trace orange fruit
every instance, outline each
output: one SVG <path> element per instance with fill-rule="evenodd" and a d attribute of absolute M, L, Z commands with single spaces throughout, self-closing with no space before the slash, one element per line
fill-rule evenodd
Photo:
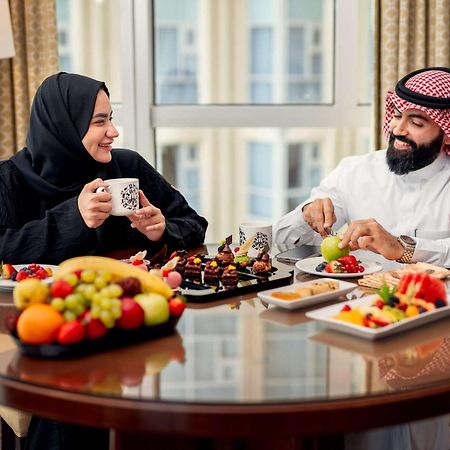
<path fill-rule="evenodd" d="M 30 344 L 48 344 L 55 341 L 58 331 L 64 322 L 63 316 L 48 304 L 33 304 L 24 310 L 19 317 L 17 324 L 17 329 L 18 337 L 24 342 Z"/>

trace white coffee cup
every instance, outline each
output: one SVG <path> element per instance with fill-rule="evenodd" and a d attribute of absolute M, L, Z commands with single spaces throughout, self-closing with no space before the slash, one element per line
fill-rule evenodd
<path fill-rule="evenodd" d="M 248 240 L 253 238 L 253 242 L 248 251 L 248 256 L 253 257 L 257 256 L 260 248 L 266 247 L 270 253 L 272 245 L 272 226 L 270 223 L 258 222 L 244 222 L 239 225 L 239 243 L 241 247 Z"/>
<path fill-rule="evenodd" d="M 111 179 L 103 180 L 110 186 L 106 187 L 99 187 L 95 192 L 109 192 L 112 196 L 112 209 L 110 214 L 116 216 L 127 216 L 131 214 L 139 208 L 139 180 L 136 178 L 117 178 L 115 179 Z"/>

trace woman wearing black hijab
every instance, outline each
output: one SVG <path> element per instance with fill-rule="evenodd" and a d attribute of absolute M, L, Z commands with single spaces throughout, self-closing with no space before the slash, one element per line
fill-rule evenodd
<path fill-rule="evenodd" d="M 108 89 L 104 83 L 84 76 L 61 72 L 46 79 L 39 88 L 33 101 L 26 147 L 9 160 L 0 162 L 0 260 L 11 263 L 36 262 L 57 264 L 70 257 L 92 254 L 107 254 L 112 251 L 129 248 L 147 249 L 151 255 L 165 243 L 172 249 L 188 249 L 203 242 L 207 221 L 190 208 L 183 196 L 135 151 L 121 149 L 112 150 L 111 145 L 118 133 L 112 123 Z M 111 195 L 105 192 L 96 193 L 96 188 L 107 185 L 102 180 L 123 177 L 139 178 L 141 210 L 128 217 L 109 216 Z"/>

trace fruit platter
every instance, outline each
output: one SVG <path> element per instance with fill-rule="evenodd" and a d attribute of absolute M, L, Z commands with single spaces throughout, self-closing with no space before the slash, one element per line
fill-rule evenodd
<path fill-rule="evenodd" d="M 29 264 L 18 264 L 2 263 L 0 266 L 0 290 L 5 290 L 12 291 L 17 284 L 17 283 L 27 278 L 37 278 L 44 281 L 46 283 L 51 283 L 53 275 L 58 266 L 33 263 Z"/>
<path fill-rule="evenodd" d="M 13 299 L 18 313 L 7 318 L 7 326 L 22 352 L 30 356 L 45 358 L 60 358 L 77 356 L 95 352 L 103 351 L 173 333 L 176 325 L 185 308 L 185 300 L 179 292 L 171 288 L 161 277 L 120 261 L 106 257 L 86 256 L 69 259 L 60 264 L 54 274 L 52 284 L 47 284 L 35 276 L 18 282 L 13 291 Z"/>
<path fill-rule="evenodd" d="M 400 280 L 398 287 L 390 288 L 386 285 L 379 290 L 377 294 L 323 308 L 306 313 L 307 317 L 323 322 L 329 327 L 340 331 L 370 339 L 376 339 L 387 336 L 442 318 L 450 313 L 450 307 L 448 303 L 445 283 L 441 280 L 428 274 L 410 273 L 403 276 Z"/>

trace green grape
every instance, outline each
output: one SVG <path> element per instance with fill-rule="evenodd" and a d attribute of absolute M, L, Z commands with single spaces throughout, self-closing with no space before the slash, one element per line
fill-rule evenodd
<path fill-rule="evenodd" d="M 77 317 L 81 315 L 85 310 L 86 309 L 84 305 L 82 304 L 77 304 L 72 310 L 76 315 Z"/>
<path fill-rule="evenodd" d="M 65 299 L 65 304 L 66 308 L 70 309 L 74 309 L 78 304 L 80 304 L 84 306 L 84 297 L 79 293 L 73 293 L 68 295 Z"/>
<path fill-rule="evenodd" d="M 116 319 L 120 318 L 122 314 L 122 310 L 120 306 L 115 305 L 111 308 L 111 312 L 114 318 L 115 319 Z"/>
<path fill-rule="evenodd" d="M 111 312 L 107 310 L 101 310 L 99 318 L 107 328 L 112 328 L 112 327 L 114 324 L 114 319 L 112 316 Z"/>
<path fill-rule="evenodd" d="M 84 292 L 85 299 L 92 300 L 94 296 L 97 292 L 95 285 L 91 284 L 87 284 L 85 289 Z"/>
<path fill-rule="evenodd" d="M 95 305 L 100 305 L 104 297 L 101 293 L 98 292 L 94 294 L 92 298 L 92 304 Z"/>
<path fill-rule="evenodd" d="M 94 284 L 96 288 L 100 290 L 106 286 L 108 282 L 103 277 L 99 276 L 97 276 L 94 281 Z"/>
<path fill-rule="evenodd" d="M 106 282 L 106 284 L 110 282 L 112 279 L 112 275 L 111 273 L 104 270 L 100 270 L 97 272 L 97 276 L 103 278 Z"/>
<path fill-rule="evenodd" d="M 123 292 L 123 290 L 121 286 L 117 284 L 113 283 L 108 286 L 109 290 L 109 296 L 112 298 L 118 298 L 122 296 Z"/>
<path fill-rule="evenodd" d="M 88 285 L 89 284 L 84 283 L 80 283 L 75 287 L 74 291 L 83 295 L 84 297 L 84 293 Z"/>
<path fill-rule="evenodd" d="M 87 270 L 83 270 L 80 275 L 81 280 L 86 283 L 92 283 L 96 279 L 96 275 L 97 276 L 95 271 L 86 269 Z"/>
<path fill-rule="evenodd" d="M 111 301 L 111 299 L 107 298 L 103 298 L 103 299 L 100 304 L 101 309 L 104 310 L 109 310 L 111 309 L 113 305 Z"/>
<path fill-rule="evenodd" d="M 51 302 L 51 306 L 56 310 L 60 312 L 62 312 L 65 308 L 65 304 L 64 299 L 63 299 L 59 297 L 54 297 Z"/>
<path fill-rule="evenodd" d="M 65 321 L 68 322 L 75 320 L 76 320 L 76 315 L 73 311 L 67 310 L 63 313 Z"/>
<path fill-rule="evenodd" d="M 101 309 L 100 307 L 95 305 L 96 306 L 92 306 L 92 308 L 90 310 L 90 314 L 91 318 L 96 319 L 98 319 L 100 316 Z"/>
<path fill-rule="evenodd" d="M 71 274 L 66 275 L 62 278 L 66 281 L 72 286 L 75 287 L 78 283 L 79 280 L 76 274 L 75 273 L 71 273 Z"/>

